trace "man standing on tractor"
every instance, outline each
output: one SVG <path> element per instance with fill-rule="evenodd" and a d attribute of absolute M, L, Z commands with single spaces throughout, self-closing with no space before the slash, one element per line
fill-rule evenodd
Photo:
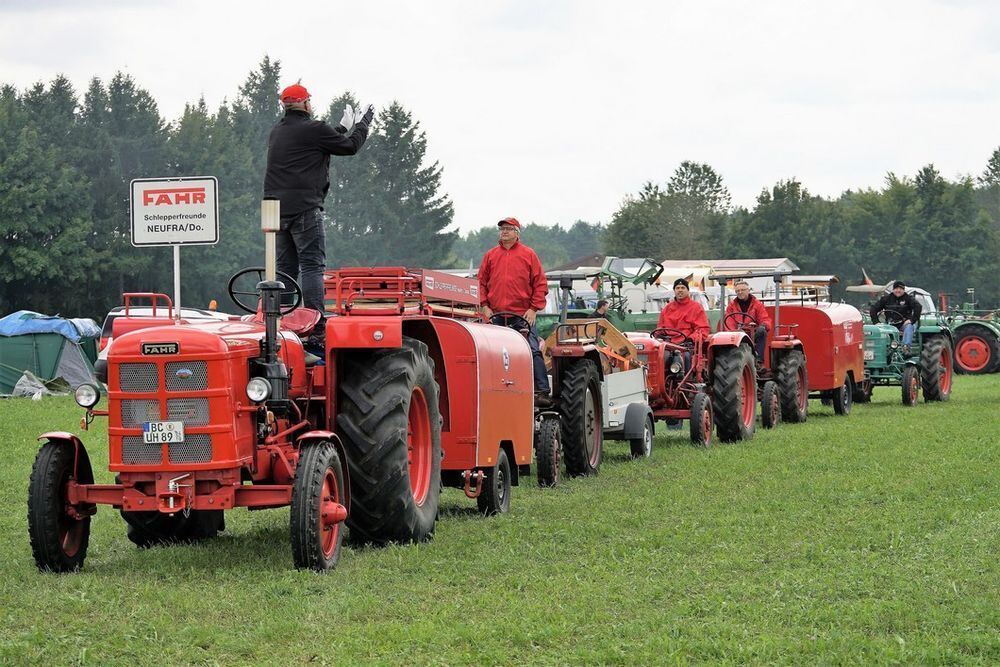
<path fill-rule="evenodd" d="M 673 284 L 675 298 L 666 304 L 659 316 L 657 328 L 667 328 L 676 330 L 696 342 L 706 338 L 710 333 L 710 327 L 705 310 L 700 304 L 690 298 L 688 280 L 679 277 Z"/>
<path fill-rule="evenodd" d="M 326 267 L 323 204 L 329 188 L 329 160 L 331 155 L 348 156 L 356 154 L 366 140 L 375 110 L 370 104 L 363 113 L 348 104 L 339 125 L 334 127 L 323 121 L 312 119 L 311 95 L 303 85 L 295 84 L 285 88 L 279 95 L 286 115 L 270 131 L 264 187 L 264 197 L 280 199 L 280 230 L 276 235 L 277 269 L 300 280 L 304 306 L 319 312 L 322 316 L 308 341 L 309 347 L 323 351 L 325 334 L 323 273 Z"/>
<path fill-rule="evenodd" d="M 551 405 L 549 383 L 535 323 L 537 312 L 545 307 L 549 284 L 535 251 L 519 241 L 521 225 L 517 219 L 510 217 L 498 221 L 499 235 L 498 244 L 484 254 L 478 273 L 483 316 L 489 322 L 496 313 L 511 313 L 522 318 L 529 325 L 528 340 L 533 356 L 533 370 L 536 405 Z M 493 322 L 518 329 L 519 319 Z"/>
<path fill-rule="evenodd" d="M 908 354 L 914 337 L 915 323 L 919 322 L 922 308 L 918 301 L 911 295 L 906 292 L 906 287 L 903 281 L 897 279 L 893 284 L 891 293 L 883 295 L 878 301 L 871 306 L 870 313 L 872 323 L 876 322 L 881 311 L 895 313 L 894 321 L 888 322 L 901 329 L 904 354 Z"/>
<path fill-rule="evenodd" d="M 750 287 L 747 282 L 741 280 L 735 284 L 736 297 L 727 307 L 722 321 L 726 330 L 736 331 L 742 329 L 746 324 L 748 328 L 757 325 L 753 333 L 758 366 L 764 362 L 767 334 L 772 325 L 769 315 L 761 302 L 750 293 Z"/>

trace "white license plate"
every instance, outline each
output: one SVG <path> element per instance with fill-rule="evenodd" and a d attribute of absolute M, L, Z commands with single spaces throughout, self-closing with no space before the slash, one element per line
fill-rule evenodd
<path fill-rule="evenodd" d="M 143 424 L 143 441 L 148 444 L 179 443 L 184 441 L 184 435 L 183 422 L 177 421 L 169 421 L 165 422 L 147 422 Z"/>
<path fill-rule="evenodd" d="M 870 361 L 874 360 L 874 350 L 864 350 L 864 360 L 866 361 Z"/>

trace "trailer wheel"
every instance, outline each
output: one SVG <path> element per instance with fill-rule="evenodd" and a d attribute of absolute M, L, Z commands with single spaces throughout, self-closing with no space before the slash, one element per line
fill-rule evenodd
<path fill-rule="evenodd" d="M 294 481 L 290 512 L 290 540 L 295 568 L 323 571 L 333 568 L 338 562 L 344 535 L 344 522 L 347 516 L 346 495 L 342 463 L 334 445 L 329 442 L 322 441 L 307 444 L 301 451 Z"/>
<path fill-rule="evenodd" d="M 761 393 L 761 424 L 763 428 L 768 429 L 774 428 L 780 421 L 781 412 L 780 397 L 777 385 L 773 380 L 769 380 L 764 383 Z"/>
<path fill-rule="evenodd" d="M 511 473 L 509 461 L 506 451 L 501 448 L 498 453 L 496 465 L 487 470 L 483 481 L 481 493 L 477 498 L 477 504 L 480 512 L 487 516 L 505 513 L 509 512 L 511 488 Z"/>
<path fill-rule="evenodd" d="M 806 422 L 808 407 L 808 385 L 807 372 L 804 355 L 800 350 L 794 350 L 780 356 L 778 361 L 775 375 L 780 393 L 781 405 L 781 416 L 783 421 L 794 423 Z"/>
<path fill-rule="evenodd" d="M 561 451 L 561 426 L 558 419 L 550 417 L 541 419 L 535 447 L 536 464 L 538 484 L 542 487 L 553 487 L 559 482 L 560 455 Z"/>
<path fill-rule="evenodd" d="M 955 332 L 954 370 L 961 374 L 978 374 L 993 373 L 1000 369 L 1000 337 L 989 327 L 977 324 L 960 326 Z"/>
<path fill-rule="evenodd" d="M 337 425 L 346 451 L 351 491 L 351 511 L 347 521 L 351 540 L 360 543 L 420 542 L 433 536 L 438 511 L 441 482 L 441 422 L 438 386 L 434 379 L 434 366 L 425 343 L 404 336 L 402 347 L 345 354 L 339 376 Z"/>
<path fill-rule="evenodd" d="M 691 404 L 690 431 L 690 438 L 692 443 L 706 448 L 711 447 L 713 423 L 713 411 L 710 399 L 707 394 L 701 392 L 696 394 Z"/>
<path fill-rule="evenodd" d="M 905 366 L 902 375 L 902 403 L 907 406 L 912 406 L 916 405 L 918 401 L 920 384 L 919 372 L 916 366 L 909 364 Z"/>
<path fill-rule="evenodd" d="M 925 402 L 936 401 L 947 401 L 950 397 L 952 381 L 952 374 L 953 354 L 950 340 L 945 335 L 934 335 L 925 339 L 921 347 L 920 371 L 922 388 Z"/>
<path fill-rule="evenodd" d="M 563 450 L 568 474 L 572 476 L 593 475 L 598 471 L 601 462 L 603 450 L 603 424 L 601 385 L 597 369 L 591 360 L 582 360 L 570 366 L 562 376 L 560 404 L 563 415 Z"/>
<path fill-rule="evenodd" d="M 651 416 L 647 416 L 644 425 L 642 437 L 629 440 L 631 457 L 634 459 L 647 458 L 651 456 L 654 428 Z"/>
<path fill-rule="evenodd" d="M 846 376 L 844 384 L 831 392 L 831 398 L 835 414 L 842 416 L 846 416 L 850 414 L 853 404 L 854 389 L 853 382 L 850 376 Z"/>
<path fill-rule="evenodd" d="M 716 356 L 714 361 L 712 389 L 716 427 L 720 440 L 727 442 L 750 440 L 753 436 L 756 424 L 756 379 L 753 355 L 746 346 L 722 349 Z"/>
<path fill-rule="evenodd" d="M 72 515 L 67 500 L 68 483 L 73 480 L 83 484 L 92 484 L 94 480 L 91 465 L 84 447 L 80 445 L 77 475 L 74 480 L 73 468 L 76 451 L 71 445 L 50 441 L 42 445 L 36 457 L 30 478 L 28 494 L 28 532 L 33 556 L 39 571 L 70 572 L 79 570 L 83 565 L 89 544 L 90 526 L 90 516 L 85 514 L 81 517 Z"/>

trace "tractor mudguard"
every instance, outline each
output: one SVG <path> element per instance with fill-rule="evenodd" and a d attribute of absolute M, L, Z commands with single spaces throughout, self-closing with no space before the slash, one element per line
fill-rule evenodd
<path fill-rule="evenodd" d="M 714 348 L 722 346 L 737 346 L 750 339 L 743 331 L 724 331 L 712 334 L 709 338 L 709 348 Z"/>
<path fill-rule="evenodd" d="M 74 450 L 74 465 L 73 470 L 74 478 L 78 476 L 79 463 L 81 458 L 89 463 L 89 457 L 81 440 L 78 436 L 68 432 L 47 432 L 38 436 L 37 440 L 43 442 L 52 442 L 60 444 L 66 447 L 72 447 Z"/>
<path fill-rule="evenodd" d="M 402 347 L 403 332 L 402 328 L 403 318 L 388 316 L 373 316 L 353 317 L 347 316 L 330 318 L 326 320 L 326 338 L 328 347 L 335 348 L 397 348 Z"/>
<path fill-rule="evenodd" d="M 350 484 L 346 450 L 337 434 L 333 432 L 324 430 L 311 430 L 302 434 L 296 441 L 300 451 L 303 446 L 309 442 L 314 441 L 328 441 L 333 443 L 341 462 L 345 492 L 344 496 L 345 498 L 344 506 L 350 513 Z"/>
<path fill-rule="evenodd" d="M 647 418 L 652 418 L 652 410 L 647 403 L 630 403 L 627 408 L 624 422 L 623 439 L 628 440 L 643 438 L 645 426 Z M 655 420 L 653 420 L 654 426 L 654 436 L 655 434 Z"/>

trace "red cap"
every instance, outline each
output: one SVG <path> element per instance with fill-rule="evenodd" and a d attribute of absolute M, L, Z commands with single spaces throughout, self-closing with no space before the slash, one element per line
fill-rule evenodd
<path fill-rule="evenodd" d="M 508 217 L 501 220 L 497 223 L 498 227 L 501 225 L 508 224 L 513 226 L 519 230 L 521 229 L 521 224 L 517 219 L 512 217 Z"/>
<path fill-rule="evenodd" d="M 286 103 L 300 103 L 305 101 L 310 98 L 310 94 L 305 87 L 298 83 L 287 87 L 281 92 L 280 97 L 281 102 Z"/>

